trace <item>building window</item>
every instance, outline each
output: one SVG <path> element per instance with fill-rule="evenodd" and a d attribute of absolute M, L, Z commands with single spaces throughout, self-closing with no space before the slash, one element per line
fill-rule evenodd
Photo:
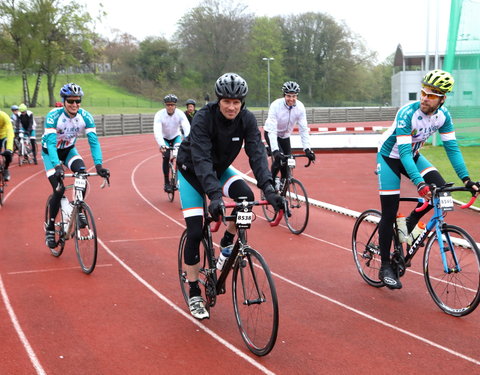
<path fill-rule="evenodd" d="M 409 96 L 409 100 L 412 101 L 416 101 L 417 99 L 417 93 L 415 92 L 411 92 L 407 95 Z"/>
<path fill-rule="evenodd" d="M 473 92 L 471 91 L 463 91 L 463 95 L 464 99 L 468 100 L 472 100 L 473 98 Z"/>

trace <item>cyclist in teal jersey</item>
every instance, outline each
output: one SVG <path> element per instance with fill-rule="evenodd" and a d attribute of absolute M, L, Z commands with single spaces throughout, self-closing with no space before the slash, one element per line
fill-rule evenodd
<path fill-rule="evenodd" d="M 73 172 L 85 170 L 85 163 L 75 147 L 77 137 L 80 133 L 85 132 L 89 143 L 92 156 L 98 174 L 102 177 L 109 177 L 110 171 L 102 167 L 102 154 L 96 131 L 96 127 L 92 115 L 79 107 L 84 94 L 80 86 L 70 83 L 63 86 L 60 91 L 63 107 L 53 109 L 46 115 L 45 129 L 42 139 L 42 157 L 47 176 L 53 188 L 53 196 L 50 202 L 50 220 L 46 225 L 46 245 L 50 248 L 56 247 L 54 227 L 55 220 L 65 188 L 63 184 L 64 172 L 62 162 Z"/>
<path fill-rule="evenodd" d="M 471 180 L 461 152 L 456 141 L 454 127 L 450 113 L 443 105 L 446 99 L 446 93 L 452 91 L 454 80 L 450 73 L 440 70 L 434 70 L 427 73 L 422 80 L 421 95 L 421 100 L 403 106 L 397 113 L 393 124 L 383 135 L 377 156 L 377 171 L 382 215 L 379 225 L 379 243 L 382 262 L 379 274 L 379 278 L 391 289 L 400 289 L 402 285 L 393 271 L 390 262 L 390 250 L 393 233 L 393 225 L 395 221 L 399 205 L 401 173 L 406 176 L 416 185 L 419 196 L 429 199 L 431 198 L 430 184 L 444 185 L 445 181 L 437 170 L 419 151 L 429 137 L 438 131 L 449 159 L 456 173 L 466 186 L 479 190 L 479 183 Z M 412 211 L 407 218 L 407 227 L 409 234 L 423 216 L 433 207 L 429 206 L 426 210 L 419 212 Z"/>

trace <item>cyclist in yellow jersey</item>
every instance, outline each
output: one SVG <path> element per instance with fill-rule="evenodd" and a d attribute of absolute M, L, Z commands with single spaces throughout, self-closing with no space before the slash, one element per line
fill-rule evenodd
<path fill-rule="evenodd" d="M 1 155 L 3 155 L 5 159 L 5 164 L 4 175 L 5 181 L 10 181 L 10 174 L 8 170 L 9 165 L 12 160 L 13 148 L 14 132 L 12 124 L 10 118 L 6 112 L 0 111 L 0 149 Z"/>

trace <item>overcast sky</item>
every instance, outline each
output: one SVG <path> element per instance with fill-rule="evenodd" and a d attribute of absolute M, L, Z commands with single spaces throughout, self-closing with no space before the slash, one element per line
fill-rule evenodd
<path fill-rule="evenodd" d="M 365 44 L 370 50 L 378 52 L 379 62 L 395 52 L 397 45 L 401 44 L 404 51 L 422 53 L 426 51 L 428 28 L 430 53 L 434 53 L 437 40 L 439 52 L 445 51 L 450 9 L 450 0 L 403 0 L 398 2 L 389 0 L 323 0 L 244 0 L 240 2 L 247 5 L 247 11 L 259 16 L 269 16 L 297 14 L 311 11 L 329 14 L 339 22 L 344 21 L 352 32 L 363 38 Z M 141 40 L 148 36 L 163 36 L 170 39 L 177 28 L 176 22 L 191 9 L 201 4 L 201 0 L 160 1 L 150 0 L 121 1 L 117 0 L 79 0 L 87 5 L 87 9 L 92 16 L 98 13 L 99 3 L 103 3 L 103 8 L 108 14 L 104 19 L 104 25 L 98 31 L 106 36 L 111 35 L 111 29 L 117 29 L 130 34 Z M 437 37 L 437 19 L 440 26 Z"/>

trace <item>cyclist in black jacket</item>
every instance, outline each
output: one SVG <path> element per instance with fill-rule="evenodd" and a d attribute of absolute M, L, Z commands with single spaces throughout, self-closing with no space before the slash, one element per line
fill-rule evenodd
<path fill-rule="evenodd" d="M 218 78 L 215 85 L 215 90 L 218 100 L 208 104 L 198 111 L 193 120 L 190 134 L 181 144 L 177 157 L 180 198 L 187 229 L 187 238 L 185 248 L 185 262 L 187 266 L 187 276 L 190 286 L 189 306 L 191 314 L 198 319 L 208 318 L 209 314 L 205 306 L 198 283 L 199 259 L 199 247 L 202 236 L 203 212 L 203 201 L 205 193 L 211 201 L 207 209 L 214 219 L 218 220 L 224 208 L 223 195 L 232 198 L 245 197 L 249 200 L 254 200 L 253 192 L 235 169 L 231 165 L 238 155 L 243 144 L 259 188 L 262 189 L 268 202 L 277 210 L 283 208 L 283 198 L 276 194 L 272 182 L 272 176 L 269 170 L 266 153 L 254 115 L 244 107 L 248 88 L 246 81 L 236 73 L 227 73 Z M 232 245 L 235 232 L 234 224 L 230 223 L 220 243 L 222 248 Z"/>

